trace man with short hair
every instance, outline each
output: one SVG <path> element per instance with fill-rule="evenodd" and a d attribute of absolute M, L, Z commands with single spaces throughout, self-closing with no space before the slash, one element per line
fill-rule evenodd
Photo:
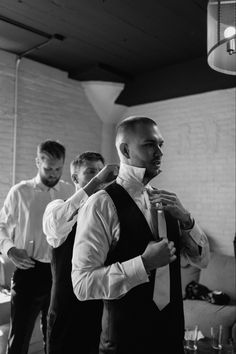
<path fill-rule="evenodd" d="M 77 222 L 77 227 L 72 260 L 72 280 L 74 292 L 80 301 L 87 300 L 103 299 L 104 306 L 103 310 L 102 327 L 99 349 L 99 354 L 183 354 L 184 322 L 180 267 L 180 253 L 186 261 L 199 267 L 205 267 L 209 259 L 209 244 L 206 236 L 174 193 L 155 189 L 148 183 L 161 172 L 160 167 L 163 154 L 162 149 L 164 141 L 156 122 L 147 117 L 130 117 L 125 119 L 118 125 L 116 133 L 116 146 L 120 160 L 119 174 L 115 182 L 90 197 L 80 211 Z"/>
<path fill-rule="evenodd" d="M 66 200 L 53 200 L 46 208 L 43 219 L 43 228 L 48 242 L 53 248 L 52 252 L 53 256 L 52 261 L 52 275 L 53 279 L 52 292 L 48 318 L 48 331 L 47 354 L 65 354 L 75 352 L 76 347 L 81 354 L 97 354 L 101 329 L 102 301 L 96 301 L 80 302 L 76 297 L 73 292 L 71 277 L 71 261 L 76 227 L 77 213 L 89 196 L 106 184 L 114 180 L 118 172 L 118 165 L 108 165 L 104 166 L 105 161 L 102 155 L 96 152 L 87 151 L 78 156 L 72 161 L 70 166 L 71 172 L 71 178 L 75 186 L 76 191 L 73 196 Z"/>
<path fill-rule="evenodd" d="M 36 164 L 38 171 L 37 176 L 32 179 L 20 182 L 11 188 L 5 200 L 3 207 L 0 212 L 0 249 L 3 254 L 7 255 L 16 267 L 12 280 L 11 291 L 11 307 L 10 328 L 7 351 L 8 354 L 27 354 L 32 333 L 37 316 L 41 313 L 41 319 L 44 342 L 46 346 L 46 329 L 47 315 L 50 298 L 51 286 L 51 270 L 50 266 L 51 258 L 51 252 L 50 247 L 46 241 L 42 228 L 42 217 L 46 206 L 52 199 L 59 198 L 67 199 L 73 192 L 73 186 L 61 180 L 65 158 L 65 147 L 57 141 L 48 140 L 41 143 L 37 148 Z"/>

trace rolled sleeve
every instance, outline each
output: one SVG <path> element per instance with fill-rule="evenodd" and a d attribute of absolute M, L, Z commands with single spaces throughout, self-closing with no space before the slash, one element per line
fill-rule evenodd
<path fill-rule="evenodd" d="M 197 223 L 195 221 L 195 223 L 192 229 L 190 231 L 189 229 L 189 234 L 194 241 L 201 247 L 204 247 L 208 241 L 206 236 L 201 229 Z"/>
<path fill-rule="evenodd" d="M 210 257 L 209 243 L 207 237 L 199 225 L 195 221 L 193 228 L 189 230 L 181 230 L 182 236 L 182 256 L 186 259 L 187 263 L 200 268 L 204 268 L 208 265 Z"/>
<path fill-rule="evenodd" d="M 10 248 L 15 247 L 14 243 L 9 239 L 5 239 L 2 243 L 2 247 L 1 249 L 3 254 L 6 255 L 8 254 L 9 249 L 12 249 Z"/>
<path fill-rule="evenodd" d="M 83 206 L 86 201 L 88 197 L 86 193 L 83 189 L 80 189 L 71 197 L 65 201 L 57 199 L 49 203 L 46 208 L 43 217 L 43 230 L 46 236 L 47 241 L 52 247 L 56 248 L 60 246 L 66 239 L 73 227 L 76 222 L 78 210 Z"/>

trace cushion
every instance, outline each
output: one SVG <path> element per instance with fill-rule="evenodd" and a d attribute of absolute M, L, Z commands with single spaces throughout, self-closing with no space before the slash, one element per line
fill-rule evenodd
<path fill-rule="evenodd" d="M 236 306 L 227 305 L 223 306 L 213 304 L 200 300 L 184 300 L 184 308 L 185 324 L 185 328 L 198 324 L 199 328 L 205 337 L 210 337 L 210 327 L 214 325 L 219 325 L 219 324 L 223 325 L 223 341 L 226 342 L 230 334 L 230 330 L 233 325 L 235 321 L 236 311 Z"/>
<path fill-rule="evenodd" d="M 220 291 L 211 291 L 205 286 L 201 284 L 194 281 L 192 281 L 186 286 L 185 295 L 185 299 L 198 300 L 200 300 L 207 301 L 213 304 L 220 305 L 228 305 L 230 301 L 230 297 L 226 294 Z"/>
<path fill-rule="evenodd" d="M 201 270 L 200 276 L 199 283 L 206 286 L 212 290 L 218 290 L 223 292 L 230 296 L 231 300 L 236 300 L 236 290 L 235 292 L 236 286 L 235 282 L 236 277 L 235 266 L 235 258 L 231 256 L 217 254 L 212 252 L 210 261 L 207 268 Z"/>
<path fill-rule="evenodd" d="M 194 281 L 199 282 L 200 272 L 201 270 L 198 268 L 194 267 L 189 264 L 187 266 L 183 267 L 181 267 L 181 271 L 182 289 L 182 294 L 184 298 L 185 296 L 185 291 L 187 284 L 188 284 L 192 281 Z"/>

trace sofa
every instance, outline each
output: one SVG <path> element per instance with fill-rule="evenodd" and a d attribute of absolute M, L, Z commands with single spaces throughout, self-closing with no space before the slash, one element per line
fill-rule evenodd
<path fill-rule="evenodd" d="M 9 330 L 10 308 L 10 295 L 9 293 L 11 278 L 15 268 L 12 262 L 6 257 L 0 254 L 0 354 L 6 354 L 6 349 Z M 40 318 L 38 315 L 32 335 L 31 339 L 28 353 L 30 354 L 37 353 L 43 350 L 43 340 L 41 331 L 40 326 Z"/>
<path fill-rule="evenodd" d="M 204 300 L 200 300 L 184 299 L 184 305 L 185 327 L 186 328 L 196 324 L 198 325 L 199 329 L 205 337 L 210 337 L 210 330 L 211 326 L 220 324 L 223 325 L 223 342 L 225 343 L 232 338 L 236 344 L 236 282 L 235 261 L 235 257 L 215 253 L 211 253 L 210 261 L 206 269 L 199 269 L 190 265 L 183 265 L 181 268 L 183 298 L 185 295 L 186 285 L 193 281 L 194 281 L 205 286 L 210 290 L 214 291 L 216 290 L 221 291 L 230 296 L 230 302 L 226 305 L 216 305 Z"/>

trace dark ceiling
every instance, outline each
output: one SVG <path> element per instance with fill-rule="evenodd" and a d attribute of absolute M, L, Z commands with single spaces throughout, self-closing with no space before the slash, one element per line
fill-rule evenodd
<path fill-rule="evenodd" d="M 26 0 L 0 0 L 0 45 L 1 49 L 20 54 L 52 38 L 45 46 L 28 53 L 27 57 L 66 71 L 73 77 L 83 80 L 98 78 L 106 80 L 111 76 L 115 79 L 123 81 L 157 68 L 189 60 L 206 54 L 206 14 L 207 0 L 88 0 L 42 0 L 38 1 Z"/>
<path fill-rule="evenodd" d="M 128 83 L 133 82 L 141 76 L 156 70 L 163 70 L 170 66 L 176 65 L 202 57 L 206 58 L 207 16 L 207 0 L 48 0 L 0 0 L 0 49 L 25 56 L 31 59 L 60 69 L 68 72 L 69 77 L 79 80 L 98 80 L 123 82 Z"/>

